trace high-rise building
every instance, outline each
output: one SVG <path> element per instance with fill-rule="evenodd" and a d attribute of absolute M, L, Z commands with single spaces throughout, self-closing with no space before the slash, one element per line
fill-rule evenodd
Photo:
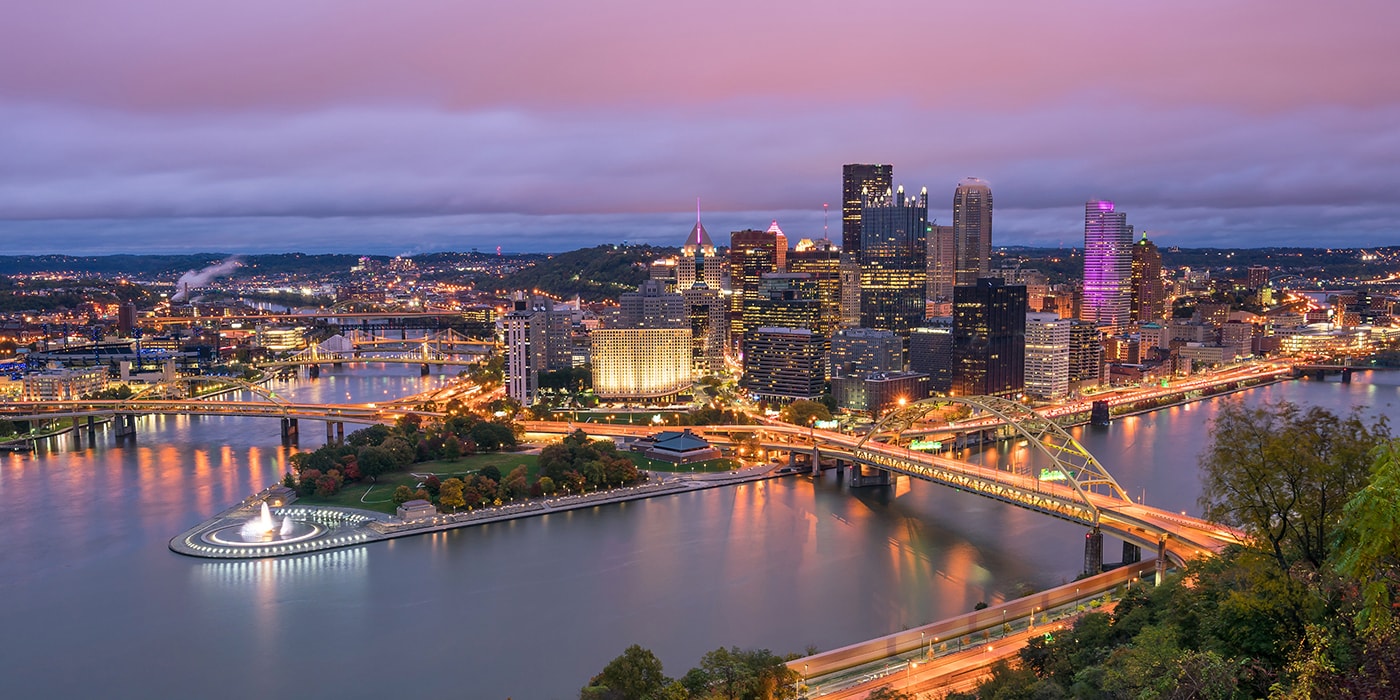
<path fill-rule="evenodd" d="M 1084 282 L 1081 315 L 1080 319 L 1114 332 L 1122 331 L 1128 328 L 1131 317 L 1132 230 L 1126 221 L 1126 214 L 1115 210 L 1113 201 L 1092 200 L 1086 203 L 1085 220 Z"/>
<path fill-rule="evenodd" d="M 832 376 L 850 376 L 863 375 L 875 372 L 897 372 L 903 370 L 903 339 L 889 331 L 865 328 L 849 328 L 839 330 L 831 337 L 830 370 Z"/>
<path fill-rule="evenodd" d="M 887 164 L 845 164 L 843 168 L 842 236 L 842 250 L 851 261 L 858 261 L 862 243 L 862 212 L 864 197 L 879 197 L 890 191 L 893 186 L 892 175 L 892 166 Z"/>
<path fill-rule="evenodd" d="M 723 371 L 727 331 L 727 307 L 717 291 L 701 284 L 681 292 L 691 330 L 693 370 L 696 378 Z"/>
<path fill-rule="evenodd" d="M 1027 394 L 1044 400 L 1055 400 L 1067 396 L 1069 388 L 1070 332 L 1071 321 L 1050 313 L 1028 313 L 1026 317 L 1025 338 L 1025 385 Z"/>
<path fill-rule="evenodd" d="M 990 268 L 993 202 L 990 187 L 983 181 L 973 176 L 962 180 L 956 187 L 953 204 L 953 225 L 956 251 L 955 271 L 956 285 L 974 285 L 978 279 L 988 276 Z"/>
<path fill-rule="evenodd" d="M 660 399 L 676 395 L 693 384 L 693 368 L 691 330 L 688 326 L 675 328 L 623 328 L 595 329 L 591 335 L 592 382 L 595 395 L 605 399 Z"/>
<path fill-rule="evenodd" d="M 572 309 L 555 308 L 553 300 L 543 297 L 530 297 L 522 292 L 515 292 L 512 301 L 512 310 L 502 318 L 507 346 L 506 379 L 508 396 L 526 406 L 532 405 L 536 399 L 539 373 L 573 367 L 573 346 L 571 341 Z"/>
<path fill-rule="evenodd" d="M 1155 244 L 1148 240 L 1144 231 L 1143 237 L 1133 246 L 1131 266 L 1131 320 L 1136 323 L 1157 321 L 1165 315 L 1165 290 L 1162 274 L 1162 260 L 1161 255 Z"/>
<path fill-rule="evenodd" d="M 618 327 L 639 328 L 669 328 L 684 327 L 688 325 L 688 317 L 683 297 L 680 293 L 666 292 L 664 283 L 655 279 L 647 279 L 642 282 L 637 292 L 624 292 L 619 297 L 619 306 Z"/>
<path fill-rule="evenodd" d="M 928 323 L 912 330 L 909 340 L 909 371 L 930 375 L 929 391 L 935 394 L 947 394 L 951 391 L 954 371 L 952 319 L 946 318 L 930 319 Z"/>
<path fill-rule="evenodd" d="M 1103 333 L 1095 324 L 1076 320 L 1070 323 L 1070 349 L 1069 380 L 1075 389 L 1080 390 L 1101 384 L 1104 376 L 1104 346 Z"/>
<path fill-rule="evenodd" d="M 762 273 L 757 291 L 746 297 L 743 313 L 745 324 L 750 327 L 770 327 L 803 328 L 816 331 L 820 323 L 821 310 L 816 282 L 807 273 Z"/>
<path fill-rule="evenodd" d="M 676 267 L 676 286 L 678 291 L 689 289 L 697 282 L 701 282 L 718 293 L 721 289 L 723 270 L 723 264 L 708 233 L 700 221 L 698 204 L 696 222 L 681 249 L 681 255 Z"/>
<path fill-rule="evenodd" d="M 955 286 L 953 309 L 954 372 L 952 394 L 959 396 L 982 395 L 1013 396 L 1024 391 L 1026 292 L 1024 287 L 1006 285 L 1000 278 L 981 278 L 973 285 Z"/>
<path fill-rule="evenodd" d="M 810 240 L 802 239 L 787 257 L 787 271 L 808 274 L 816 286 L 816 296 L 821 310 L 817 330 L 825 337 L 829 337 L 841 324 L 840 250 L 829 239 Z"/>
<path fill-rule="evenodd" d="M 730 258 L 730 341 L 737 344 L 742 340 L 746 325 L 743 320 L 743 310 L 748 298 L 757 295 L 762 274 L 783 271 L 786 260 L 787 246 L 786 237 L 774 221 L 767 231 L 748 229 L 731 233 Z"/>
<path fill-rule="evenodd" d="M 743 384 L 748 392 L 763 398 L 783 400 L 798 399 L 819 399 L 824 392 L 824 338 L 808 329 L 759 327 L 748 330 L 744 342 L 745 351 L 743 361 L 744 371 Z"/>
<path fill-rule="evenodd" d="M 841 297 L 841 326 L 860 326 L 860 250 L 862 231 L 862 218 L 863 197 L 884 195 L 892 188 L 892 166 L 873 164 L 848 164 L 843 166 L 842 237 L 842 253 L 840 273 Z"/>
<path fill-rule="evenodd" d="M 929 224 L 926 235 L 928 246 L 926 298 L 931 301 L 944 302 L 951 302 L 956 279 L 956 251 L 954 227 Z"/>
<path fill-rule="evenodd" d="M 859 260 L 860 268 L 860 326 L 891 331 L 903 337 L 924 319 L 927 260 L 927 189 L 916 198 L 906 198 L 902 185 L 896 192 L 866 198 L 862 212 Z"/>
<path fill-rule="evenodd" d="M 929 377 L 925 374 L 913 372 L 893 371 L 889 372 L 876 372 L 858 376 L 832 377 L 832 395 L 838 407 L 846 410 L 865 412 L 877 418 L 888 410 L 929 397 Z"/>

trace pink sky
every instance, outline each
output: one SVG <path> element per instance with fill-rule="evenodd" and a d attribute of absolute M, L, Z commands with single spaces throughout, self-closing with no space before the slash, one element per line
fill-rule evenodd
<path fill-rule="evenodd" d="M 995 243 L 1075 244 L 1085 198 L 1114 198 L 1137 226 L 1184 245 L 1265 245 L 1275 243 L 1400 244 L 1400 206 L 1393 194 L 1400 172 L 1399 2 L 1059 1 L 829 3 L 439 2 L 320 0 L 224 3 L 130 0 L 123 2 L 22 3 L 0 23 L 0 224 L 0 234 L 46 232 L 103 251 L 117 231 L 150 230 L 152 239 L 225 250 L 252 228 L 285 227 L 269 244 L 323 249 L 332 229 L 356 248 L 403 224 L 427 248 L 493 246 L 506 234 L 522 249 L 555 249 L 624 239 L 679 244 L 688 203 L 701 196 L 719 227 L 758 226 L 781 214 L 801 236 L 820 232 L 820 203 L 837 200 L 843 162 L 891 162 L 898 181 L 950 195 L 958 177 L 980 174 L 996 191 Z"/>

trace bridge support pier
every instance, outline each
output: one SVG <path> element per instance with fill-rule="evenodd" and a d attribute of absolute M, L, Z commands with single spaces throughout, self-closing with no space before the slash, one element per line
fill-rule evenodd
<path fill-rule="evenodd" d="M 425 363 L 420 366 L 420 376 L 429 376 L 430 372 L 430 364 Z"/>
<path fill-rule="evenodd" d="M 288 443 L 295 442 L 298 436 L 298 426 L 297 419 L 285 417 L 281 419 L 281 432 L 284 443 Z"/>
<path fill-rule="evenodd" d="M 819 449 L 814 442 L 811 455 L 811 465 L 810 474 L 814 477 L 820 477 L 822 472 L 821 465 L 821 458 Z"/>
<path fill-rule="evenodd" d="M 345 436 L 344 423 L 339 421 L 335 423 L 336 429 L 336 444 L 344 444 Z"/>
<path fill-rule="evenodd" d="M 1084 562 L 1084 575 L 1089 576 L 1101 573 L 1103 569 L 1103 533 L 1096 527 L 1086 534 Z"/>
<path fill-rule="evenodd" d="M 308 365 L 308 377 L 312 379 L 317 379 L 320 375 L 320 366 L 315 364 Z"/>
<path fill-rule="evenodd" d="M 1122 564 L 1126 565 L 1141 562 L 1141 551 L 1140 547 L 1130 542 L 1124 541 L 1122 549 Z"/>
<path fill-rule="evenodd" d="M 94 416 L 88 416 L 86 420 L 86 425 L 89 442 L 90 444 L 94 443 L 96 436 L 96 424 Z"/>
<path fill-rule="evenodd" d="M 334 444 L 334 423 L 330 421 L 325 422 L 326 434 L 326 444 L 330 445 Z"/>
<path fill-rule="evenodd" d="M 335 369 L 340 369 L 344 366 L 342 362 L 333 362 L 331 366 Z"/>
<path fill-rule="evenodd" d="M 1098 400 L 1091 403 L 1091 424 L 1097 426 L 1108 426 L 1111 422 L 1108 402 L 1104 400 Z"/>
<path fill-rule="evenodd" d="M 1157 550 L 1157 558 L 1155 562 L 1155 576 L 1154 585 L 1161 585 L 1164 579 L 1166 571 L 1166 539 L 1163 537 L 1159 539 Z"/>
<path fill-rule="evenodd" d="M 851 468 L 851 475 L 849 485 L 852 488 L 857 488 L 871 486 L 886 486 L 891 483 L 890 472 L 882 469 L 874 469 L 875 473 L 868 476 L 864 474 L 863 468 L 860 464 L 852 463 Z"/>
<path fill-rule="evenodd" d="M 121 439 L 128 438 L 135 439 L 136 435 L 136 416 L 132 414 L 117 414 L 113 416 L 114 434 L 116 438 Z"/>
<path fill-rule="evenodd" d="M 1350 384 L 1352 379 L 1352 374 L 1353 370 L 1349 368 L 1344 368 L 1340 371 L 1341 383 L 1346 384 Z"/>

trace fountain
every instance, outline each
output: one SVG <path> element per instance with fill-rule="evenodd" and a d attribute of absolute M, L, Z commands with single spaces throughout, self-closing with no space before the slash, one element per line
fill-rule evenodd
<path fill-rule="evenodd" d="M 283 515 L 280 519 L 274 516 L 268 504 L 264 501 L 261 505 L 258 513 L 239 524 L 231 524 L 206 533 L 202 537 L 207 543 L 238 547 L 251 547 L 289 544 L 313 538 L 324 532 L 325 528 L 313 522 L 295 519 L 292 515 Z"/>

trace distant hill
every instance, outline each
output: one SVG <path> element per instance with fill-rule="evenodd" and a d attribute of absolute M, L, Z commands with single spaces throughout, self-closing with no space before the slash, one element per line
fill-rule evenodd
<path fill-rule="evenodd" d="M 566 298 L 577 295 L 586 300 L 615 299 L 622 292 L 636 290 L 639 284 L 649 277 L 649 265 L 654 259 L 677 253 L 676 249 L 643 245 L 624 246 L 605 245 L 548 256 L 528 267 L 494 281 L 484 280 L 477 285 L 485 289 L 494 284 L 499 291 L 530 290 L 537 289 L 555 296 Z"/>

